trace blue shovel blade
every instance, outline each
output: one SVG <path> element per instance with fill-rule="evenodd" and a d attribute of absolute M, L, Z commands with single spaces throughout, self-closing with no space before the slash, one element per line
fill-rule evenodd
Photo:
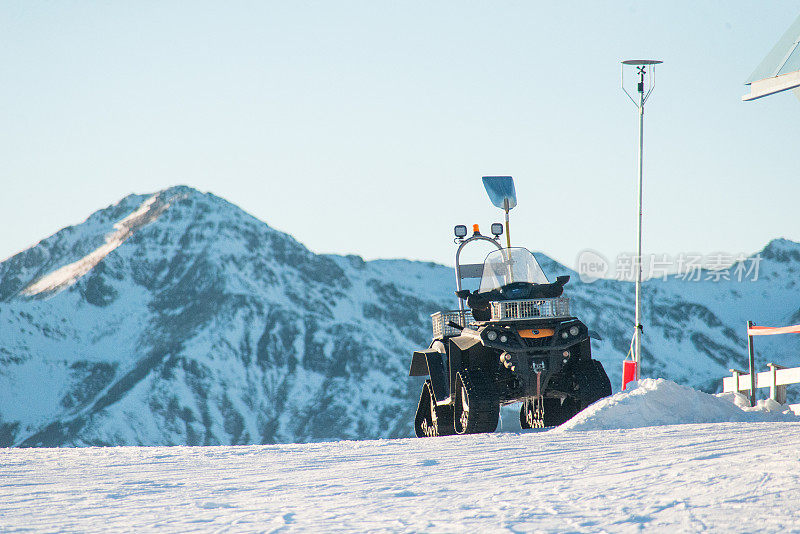
<path fill-rule="evenodd" d="M 484 186 L 488 194 L 493 205 L 501 209 L 505 209 L 505 202 L 508 201 L 508 209 L 514 208 L 517 203 L 513 178 L 509 176 L 486 176 L 482 178 Z"/>

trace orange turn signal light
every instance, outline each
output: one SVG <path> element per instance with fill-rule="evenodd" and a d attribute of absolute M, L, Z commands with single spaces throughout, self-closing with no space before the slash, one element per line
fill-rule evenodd
<path fill-rule="evenodd" d="M 473 230 L 474 234 L 478 234 L 480 233 L 479 228 L 479 224 L 473 224 Z"/>
<path fill-rule="evenodd" d="M 518 333 L 522 338 L 539 338 L 553 336 L 554 334 L 554 329 L 527 329 L 525 330 L 519 330 Z"/>

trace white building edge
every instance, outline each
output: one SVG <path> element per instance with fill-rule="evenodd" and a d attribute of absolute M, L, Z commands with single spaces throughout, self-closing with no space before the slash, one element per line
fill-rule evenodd
<path fill-rule="evenodd" d="M 769 53 L 758 66 L 745 83 L 750 89 L 750 93 L 743 96 L 742 100 L 746 101 L 753 100 L 791 89 L 800 97 L 800 15 L 792 24 Z"/>

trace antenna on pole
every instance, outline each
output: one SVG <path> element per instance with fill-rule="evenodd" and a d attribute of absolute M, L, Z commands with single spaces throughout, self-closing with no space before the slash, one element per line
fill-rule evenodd
<path fill-rule="evenodd" d="M 641 359 L 641 336 L 643 328 L 641 322 L 641 293 L 642 271 L 642 196 L 643 174 L 643 133 L 644 105 L 655 87 L 655 75 L 656 65 L 663 62 L 659 60 L 626 60 L 621 62 L 621 85 L 624 92 L 639 110 L 639 141 L 638 164 L 638 215 L 637 238 L 637 252 L 635 264 L 636 272 L 635 301 L 635 325 L 633 341 L 631 345 L 632 356 L 635 363 L 635 380 L 640 379 Z M 635 67 L 638 78 L 637 87 L 638 99 L 634 98 L 625 87 L 625 76 L 626 66 Z M 647 78 L 647 88 L 645 83 Z"/>

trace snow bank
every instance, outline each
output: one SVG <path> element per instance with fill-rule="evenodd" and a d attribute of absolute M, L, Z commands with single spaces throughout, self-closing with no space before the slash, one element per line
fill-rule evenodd
<path fill-rule="evenodd" d="M 770 399 L 759 401 L 757 407 L 749 407 L 745 395 L 731 393 L 712 395 L 663 379 L 642 379 L 634 387 L 598 401 L 561 426 L 558 430 L 594 430 L 623 429 L 691 423 L 745 422 L 800 421 L 788 406 L 783 406 Z"/>

